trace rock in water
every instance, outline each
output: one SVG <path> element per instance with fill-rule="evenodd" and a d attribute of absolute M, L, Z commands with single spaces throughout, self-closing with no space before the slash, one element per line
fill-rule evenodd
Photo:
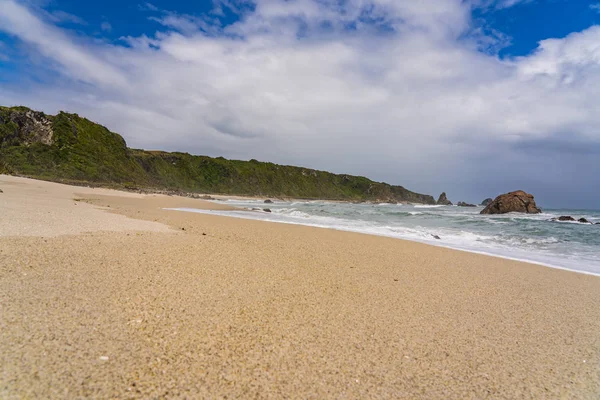
<path fill-rule="evenodd" d="M 550 221 L 575 221 L 575 219 L 573 217 L 569 216 L 561 216 L 557 218 L 555 217 L 550 219 Z"/>
<path fill-rule="evenodd" d="M 573 217 L 569 216 L 560 216 L 558 219 L 558 221 L 575 221 L 575 219 Z"/>
<path fill-rule="evenodd" d="M 266 208 L 262 210 L 265 212 L 270 213 L 272 212 L 271 209 Z"/>
<path fill-rule="evenodd" d="M 486 206 L 493 202 L 493 199 L 492 198 L 488 198 L 484 200 L 481 203 L 481 205 Z"/>
<path fill-rule="evenodd" d="M 462 201 L 459 201 L 457 204 L 457 206 L 464 207 L 476 207 L 476 205 L 467 203 Z"/>
<path fill-rule="evenodd" d="M 487 206 L 479 214 L 502 214 L 512 212 L 527 213 L 534 214 L 543 212 L 537 206 L 534 199 L 534 196 L 523 191 L 519 190 L 498 196 Z"/>
<path fill-rule="evenodd" d="M 578 218 L 578 222 L 586 224 L 591 224 L 591 222 L 584 218 L 580 218 L 579 220 Z"/>
<path fill-rule="evenodd" d="M 439 197 L 436 204 L 439 205 L 452 205 L 452 201 L 448 200 L 445 192 L 442 192 Z"/>
<path fill-rule="evenodd" d="M 267 199 L 263 202 L 266 204 L 272 204 L 273 202 L 272 200 L 268 199 Z"/>

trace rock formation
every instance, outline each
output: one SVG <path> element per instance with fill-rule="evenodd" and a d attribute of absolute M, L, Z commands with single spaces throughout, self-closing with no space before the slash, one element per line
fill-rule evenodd
<path fill-rule="evenodd" d="M 462 201 L 459 201 L 457 204 L 457 206 L 464 207 L 476 207 L 476 205 L 467 203 Z"/>
<path fill-rule="evenodd" d="M 519 190 L 498 196 L 487 206 L 479 213 L 484 214 L 502 214 L 512 212 L 529 213 L 533 214 L 543 212 L 536 205 L 534 198 L 534 196 L 523 191 Z"/>
<path fill-rule="evenodd" d="M 264 200 L 264 203 L 267 204 L 271 204 L 274 202 L 272 201 L 273 200 L 268 199 Z"/>
<path fill-rule="evenodd" d="M 560 216 L 559 218 L 555 218 L 552 220 L 565 221 L 575 221 L 575 219 L 573 217 L 569 216 Z"/>
<path fill-rule="evenodd" d="M 448 200 L 445 192 L 442 192 L 439 197 L 436 203 L 438 205 L 452 205 L 452 201 Z"/>
<path fill-rule="evenodd" d="M 481 205 L 486 206 L 493 202 L 493 199 L 492 198 L 488 198 L 484 200 L 481 203 Z"/>
<path fill-rule="evenodd" d="M 13 123 L 16 128 L 11 135 L 7 135 L 0 140 L 1 142 L 17 141 L 21 143 L 25 146 L 29 146 L 35 143 L 41 143 L 47 145 L 53 144 L 54 134 L 52 127 L 52 122 L 48 119 L 44 113 L 30 110 L 20 112 L 14 112 L 7 116 L 5 121 L 0 118 L 0 123 L 5 124 Z"/>
<path fill-rule="evenodd" d="M 584 218 L 580 218 L 579 220 L 578 218 L 578 222 L 586 224 L 591 224 L 591 222 Z"/>

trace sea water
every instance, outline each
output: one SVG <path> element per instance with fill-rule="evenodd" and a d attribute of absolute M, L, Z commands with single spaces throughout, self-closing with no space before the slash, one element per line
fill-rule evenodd
<path fill-rule="evenodd" d="M 467 207 L 424 205 L 376 204 L 363 203 L 359 204 L 319 201 L 275 201 L 272 205 L 256 200 L 228 200 L 226 204 L 244 209 L 244 211 L 214 211 L 184 208 L 174 210 L 204 213 L 292 224 L 297 224 L 406 239 L 440 246 L 537 263 L 553 267 L 600 275 L 600 225 L 583 224 L 576 222 L 558 222 L 551 219 L 568 214 L 576 219 L 584 218 L 593 223 L 600 222 L 600 211 L 588 210 L 549 209 L 540 214 L 524 214 L 512 213 L 500 215 L 480 215 L 481 207 Z M 272 212 L 261 211 L 268 207 Z"/>

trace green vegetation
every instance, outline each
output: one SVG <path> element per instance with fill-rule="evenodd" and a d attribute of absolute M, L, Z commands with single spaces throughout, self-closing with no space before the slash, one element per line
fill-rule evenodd
<path fill-rule="evenodd" d="M 53 117 L 21 107 L 0 107 L 0 173 L 10 173 L 48 180 L 132 188 L 181 191 L 199 193 L 212 193 L 277 197 L 314 198 L 359 201 L 406 201 L 433 204 L 434 200 L 431 196 L 414 193 L 402 187 L 375 182 L 363 177 L 340 175 L 305 168 L 281 165 L 253 160 L 249 161 L 227 160 L 221 157 L 194 156 L 186 153 L 174 153 L 129 149 L 121 136 L 99 125 L 77 115 L 61 112 Z"/>

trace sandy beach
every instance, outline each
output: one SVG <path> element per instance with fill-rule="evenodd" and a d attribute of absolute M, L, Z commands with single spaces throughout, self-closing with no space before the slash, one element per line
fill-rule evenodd
<path fill-rule="evenodd" d="M 394 239 L 324 229 L 163 210 L 169 207 L 227 209 L 227 205 L 173 196 L 137 194 L 64 185 L 1 175 L 0 180 L 0 316 L 0 398 L 281 398 L 506 399 L 535 398 L 596 399 L 600 397 L 600 277 Z"/>

